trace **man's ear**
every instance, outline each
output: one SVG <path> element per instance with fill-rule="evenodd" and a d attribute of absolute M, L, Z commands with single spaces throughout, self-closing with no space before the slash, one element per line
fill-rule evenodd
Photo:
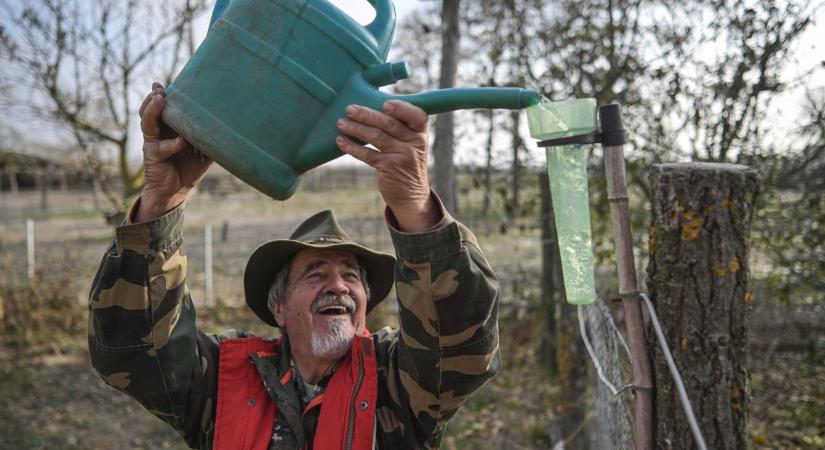
<path fill-rule="evenodd" d="M 283 308 L 283 304 L 279 302 L 276 302 L 271 309 L 271 313 L 272 313 L 279 327 L 283 329 L 284 325 L 283 314 L 284 316 Z"/>

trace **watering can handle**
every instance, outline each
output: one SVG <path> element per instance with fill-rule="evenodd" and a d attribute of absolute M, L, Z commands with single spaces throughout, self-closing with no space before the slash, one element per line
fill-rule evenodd
<path fill-rule="evenodd" d="M 376 18 L 364 28 L 375 38 L 378 45 L 377 49 L 382 60 L 386 60 L 390 45 L 393 37 L 396 17 L 394 5 L 391 0 L 367 0 L 374 8 L 376 12 Z"/>
<path fill-rule="evenodd" d="M 223 13 L 229 4 L 231 0 L 216 0 L 210 20 L 209 29 L 211 29 L 214 24 Z"/>
<path fill-rule="evenodd" d="M 382 60 L 386 60 L 390 45 L 393 37 L 396 17 L 394 5 L 391 0 L 367 0 L 374 8 L 376 12 L 376 18 L 364 28 L 376 39 L 378 53 Z M 210 21 L 209 28 L 211 28 L 229 5 L 230 0 L 216 0 Z"/>

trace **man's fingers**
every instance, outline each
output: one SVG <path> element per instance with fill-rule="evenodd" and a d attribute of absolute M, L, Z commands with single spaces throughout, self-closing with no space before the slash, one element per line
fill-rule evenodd
<path fill-rule="evenodd" d="M 160 124 L 160 115 L 165 104 L 165 94 L 163 86 L 157 82 L 152 83 L 152 91 L 143 101 L 139 109 L 139 115 L 141 118 L 141 129 L 144 136 L 144 140 L 151 142 L 159 140 L 162 132 L 162 128 Z"/>
<path fill-rule="evenodd" d="M 145 141 L 150 142 L 159 141 L 161 132 L 160 119 L 162 111 L 165 105 L 165 98 L 161 95 L 157 95 L 153 93 L 152 97 L 143 112 L 141 119 L 141 129 Z"/>
<path fill-rule="evenodd" d="M 142 117 L 146 108 L 149 104 L 155 95 L 160 95 L 165 96 L 164 86 L 157 82 L 152 83 L 152 90 L 146 97 L 143 101 L 139 109 L 139 116 Z"/>
<path fill-rule="evenodd" d="M 378 161 L 381 156 L 380 152 L 368 148 L 357 144 L 350 139 L 344 136 L 338 136 L 336 139 L 336 143 L 341 151 L 348 154 L 374 168 L 378 162 Z"/>
<path fill-rule="evenodd" d="M 145 109 L 149 104 L 154 96 L 154 92 L 150 92 L 143 101 L 139 109 L 139 117 L 143 117 Z"/>
<path fill-rule="evenodd" d="M 389 149 L 397 145 L 400 142 L 386 133 L 381 129 L 365 125 L 362 123 L 346 119 L 339 119 L 337 122 L 338 129 L 343 133 L 371 144 L 382 151 Z"/>
<path fill-rule="evenodd" d="M 413 131 L 417 133 L 422 133 L 427 131 L 428 117 L 427 113 L 422 109 L 407 102 L 399 100 L 389 100 L 384 103 L 382 107 L 383 112 L 397 119 Z"/>
<path fill-rule="evenodd" d="M 381 130 L 393 137 L 401 141 L 407 142 L 415 139 L 417 132 L 411 130 L 408 126 L 397 119 L 387 114 L 365 107 L 358 105 L 350 105 L 346 108 L 345 112 L 348 117 L 356 121 Z"/>
<path fill-rule="evenodd" d="M 174 139 L 162 140 L 158 142 L 151 152 L 151 157 L 158 161 L 165 161 L 177 154 L 183 151 L 191 148 L 191 145 L 181 137 L 178 137 Z"/>

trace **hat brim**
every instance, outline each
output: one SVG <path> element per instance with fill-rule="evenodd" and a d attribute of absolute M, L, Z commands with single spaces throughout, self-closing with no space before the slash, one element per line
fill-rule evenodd
<path fill-rule="evenodd" d="M 250 257 L 247 263 L 244 275 L 245 300 L 250 309 L 263 321 L 277 328 L 278 325 L 268 306 L 268 294 L 275 277 L 284 264 L 298 252 L 307 249 L 329 249 L 345 251 L 354 254 L 365 267 L 371 292 L 367 305 L 367 313 L 384 300 L 390 292 L 394 282 L 395 257 L 385 253 L 377 252 L 353 243 L 327 244 L 309 244 L 295 240 L 284 239 L 267 242 L 258 247 Z"/>

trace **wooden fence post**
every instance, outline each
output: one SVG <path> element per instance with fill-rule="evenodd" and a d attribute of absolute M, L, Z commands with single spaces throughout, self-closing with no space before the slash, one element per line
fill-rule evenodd
<path fill-rule="evenodd" d="M 748 256 L 750 225 L 760 179 L 756 172 L 743 165 L 711 163 L 681 163 L 652 166 L 650 176 L 652 209 L 649 242 L 648 289 L 656 304 L 657 313 L 709 448 L 718 450 L 747 448 L 745 425 L 748 411 L 747 360 L 747 305 L 750 301 Z M 696 448 L 663 355 L 651 337 L 649 347 L 653 360 L 655 395 L 655 449 L 691 449 Z"/>

